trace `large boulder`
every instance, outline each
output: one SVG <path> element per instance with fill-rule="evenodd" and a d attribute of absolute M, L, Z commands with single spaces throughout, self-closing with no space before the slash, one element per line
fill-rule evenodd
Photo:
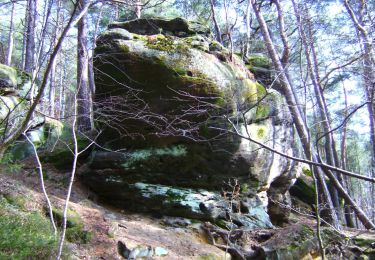
<path fill-rule="evenodd" d="M 195 30 L 185 26 L 189 23 L 181 18 L 154 24 L 159 30 L 144 29 L 145 19 L 111 24 L 108 30 L 98 38 L 94 61 L 96 74 L 95 117 L 102 134 L 97 142 L 107 150 L 92 153 L 90 164 L 82 170 L 81 179 L 99 198 L 115 205 L 133 210 L 150 211 L 164 214 L 212 220 L 227 220 L 230 212 L 237 226 L 246 226 L 250 228 L 271 226 L 267 211 L 268 200 L 267 192 L 275 180 L 284 185 L 282 189 L 273 189 L 285 194 L 295 178 L 291 162 L 263 148 L 238 135 L 248 136 L 286 154 L 293 154 L 293 130 L 290 116 L 287 111 L 285 101 L 278 92 L 266 88 L 257 82 L 241 60 L 219 44 L 209 38 L 206 30 Z M 232 134 L 237 128 L 239 135 Z"/>

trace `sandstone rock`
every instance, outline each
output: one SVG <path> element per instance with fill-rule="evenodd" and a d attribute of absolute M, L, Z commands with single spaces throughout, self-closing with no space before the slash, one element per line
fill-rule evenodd
<path fill-rule="evenodd" d="M 191 36 L 197 34 L 209 35 L 210 31 L 208 28 L 197 22 L 192 21 L 188 21 L 182 18 L 176 18 L 171 20 L 159 18 L 143 18 L 129 21 L 121 22 L 114 22 L 107 27 L 111 28 L 122 28 L 128 30 L 129 32 L 144 35 L 155 35 L 161 33 L 167 35 L 172 35 L 180 37 L 184 37 Z"/>
<path fill-rule="evenodd" d="M 283 152 L 292 154 L 293 134 L 291 119 L 284 101 L 280 94 L 257 83 L 242 61 L 235 54 L 232 59 L 227 50 L 210 39 L 203 29 L 186 29 L 186 22 L 180 19 L 154 21 L 162 31 L 153 29 L 145 19 L 116 23 L 110 26 L 110 31 L 99 37 L 94 63 L 96 71 L 95 117 L 103 132 L 98 142 L 108 149 L 126 151 L 122 153 L 101 151 L 92 154 L 89 168 L 83 172 L 81 178 L 100 198 L 117 206 L 143 211 L 156 211 L 162 214 L 203 219 L 220 219 L 225 222 L 227 212 L 237 213 L 238 226 L 271 227 L 267 212 L 267 191 L 275 180 L 284 183 L 286 188 L 278 191 L 284 194 L 295 178 L 291 165 L 286 159 L 267 151 L 239 136 L 226 134 L 232 127 L 228 124 L 227 117 L 236 124 L 240 133 L 244 135 L 248 133 L 255 139 Z M 228 204 L 220 195 L 220 190 L 229 179 L 237 179 L 240 186 L 240 195 L 235 209 L 226 209 Z M 241 115 L 246 110 L 247 130 Z M 114 28 L 122 28 L 128 31 L 113 32 Z M 169 192 L 177 195 L 171 199 Z"/>

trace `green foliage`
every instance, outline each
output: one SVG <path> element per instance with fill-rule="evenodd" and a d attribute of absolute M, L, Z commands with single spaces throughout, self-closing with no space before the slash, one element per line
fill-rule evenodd
<path fill-rule="evenodd" d="M 21 210 L 18 204 L 21 204 L 22 199 L 17 198 L 11 199 L 11 203 L 3 197 L 0 197 L 0 259 L 49 259 L 53 257 L 57 246 L 58 238 L 54 234 L 48 219 L 39 213 L 37 212 L 28 213 Z"/>
<path fill-rule="evenodd" d="M 19 163 L 16 162 L 14 154 L 10 152 L 6 152 L 2 158 L 1 159 L 0 163 L 0 167 L 3 167 L 3 172 L 14 174 L 20 172 L 23 166 L 23 164 Z"/>

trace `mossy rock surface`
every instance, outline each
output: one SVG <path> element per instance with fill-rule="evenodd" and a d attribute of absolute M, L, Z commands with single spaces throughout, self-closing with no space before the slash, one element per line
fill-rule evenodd
<path fill-rule="evenodd" d="M 0 95 L 14 95 L 20 97 L 26 98 L 27 93 L 31 87 L 31 76 L 27 73 L 23 71 L 16 69 L 17 68 L 7 66 L 3 64 L 0 64 Z"/>
<path fill-rule="evenodd" d="M 256 76 L 258 80 L 262 82 L 263 84 L 268 85 L 272 84 L 272 78 L 271 74 L 272 70 L 272 63 L 270 59 L 271 58 L 269 58 L 263 54 L 259 54 L 255 53 L 256 54 L 251 54 L 245 59 L 246 65 L 247 68 Z"/>
<path fill-rule="evenodd" d="M 90 242 L 92 235 L 90 231 L 85 230 L 83 221 L 77 212 L 73 210 L 69 209 L 68 208 L 67 215 L 67 222 L 66 237 L 69 242 L 75 243 L 86 244 Z M 63 211 L 64 210 L 60 209 L 53 208 L 52 211 L 53 216 L 56 223 L 57 227 L 62 227 L 63 219 Z M 45 211 L 48 212 L 46 209 Z"/>
<path fill-rule="evenodd" d="M 273 180 L 281 175 L 289 180 L 295 177 L 288 173 L 291 167 L 285 158 L 278 157 L 247 140 L 235 135 L 226 135 L 222 133 L 232 129 L 226 118 L 233 121 L 242 135 L 250 133 L 255 138 L 287 153 L 291 153 L 293 131 L 284 100 L 274 91 L 269 91 L 255 79 L 238 56 L 231 57 L 229 51 L 209 37 L 199 25 L 180 19 L 165 20 L 161 19 L 142 19 L 133 21 L 113 23 L 105 33 L 98 39 L 94 63 L 95 69 L 96 92 L 94 97 L 96 125 L 103 132 L 96 142 L 110 150 L 119 150 L 123 153 L 99 151 L 90 157 L 90 165 L 80 177 L 101 199 L 116 205 L 124 198 L 122 191 L 136 183 L 140 183 L 190 189 L 204 189 L 208 191 L 218 191 L 228 178 L 235 178 L 247 187 L 244 195 L 258 198 L 267 204 L 265 193 Z M 247 111 L 244 119 L 241 113 Z M 141 205 L 143 199 L 138 196 Z M 161 196 L 158 203 L 162 203 Z"/>
<path fill-rule="evenodd" d="M 306 178 L 298 178 L 293 186 L 291 187 L 290 192 L 291 195 L 309 205 L 312 206 L 315 204 L 315 193 L 313 185 L 310 184 L 306 182 Z"/>

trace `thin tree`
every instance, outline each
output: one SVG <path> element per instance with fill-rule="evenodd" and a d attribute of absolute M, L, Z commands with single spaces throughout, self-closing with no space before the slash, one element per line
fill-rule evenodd
<path fill-rule="evenodd" d="M 29 126 L 30 122 L 35 110 L 43 96 L 46 88 L 48 84 L 48 80 L 52 67 L 52 65 L 58 54 L 64 41 L 66 38 L 67 34 L 72 27 L 76 25 L 81 18 L 87 11 L 91 3 L 91 0 L 88 0 L 85 5 L 78 12 L 77 7 L 77 2 L 74 6 L 70 17 L 59 38 L 59 39 L 54 47 L 50 57 L 49 57 L 45 72 L 38 92 L 25 115 L 22 119 L 22 123 L 15 129 L 10 133 L 3 138 L 0 143 L 0 161 L 3 157 L 5 152 L 10 145 L 20 137 Z"/>
<path fill-rule="evenodd" d="M 78 23 L 77 42 L 77 75 L 78 103 L 78 126 L 79 130 L 84 131 L 92 129 L 91 114 L 91 101 L 89 85 L 89 69 L 88 65 L 89 59 L 87 47 L 87 19 L 85 14 Z M 78 0 L 78 8 L 80 9 L 84 7 L 87 1 L 88 0 Z"/>
<path fill-rule="evenodd" d="M 214 2 L 214 0 L 210 0 L 210 5 L 212 20 L 214 24 L 216 40 L 220 43 L 223 44 L 221 32 L 217 19 L 216 14 Z"/>
<path fill-rule="evenodd" d="M 371 145 L 372 151 L 372 159 L 371 163 L 372 169 L 372 176 L 375 177 L 375 77 L 374 73 L 375 69 L 375 53 L 373 45 L 373 40 L 367 27 L 372 28 L 373 24 L 368 25 L 366 21 L 373 21 L 373 16 L 370 20 L 365 16 L 369 14 L 369 10 L 367 10 L 367 1 L 359 1 L 354 4 L 350 4 L 348 0 L 343 0 L 343 4 L 353 24 L 360 41 L 362 54 L 363 54 L 363 79 L 366 96 L 368 103 L 367 107 L 369 116 L 370 134 Z M 373 184 L 372 187 L 372 197 L 375 197 L 375 189 Z M 372 218 L 375 219 L 375 214 L 374 212 Z M 353 6 L 357 8 L 355 10 Z"/>
<path fill-rule="evenodd" d="M 25 44 L 25 65 L 24 70 L 27 72 L 31 73 L 33 70 L 34 64 L 35 42 L 35 32 L 37 15 L 36 4 L 36 0 L 28 0 L 27 3 L 26 16 L 27 16 Z"/>
<path fill-rule="evenodd" d="M 9 30 L 8 37 L 8 47 L 6 57 L 6 65 L 10 66 L 11 64 L 12 57 L 14 45 L 14 24 L 15 8 L 16 2 L 17 1 L 13 0 L 11 2 L 12 7 L 11 8 L 11 13 Z"/>
<path fill-rule="evenodd" d="M 261 5 L 255 0 L 250 0 L 254 11 L 257 18 L 264 41 L 278 77 L 278 82 L 282 93 L 286 99 L 288 106 L 290 112 L 305 154 L 306 158 L 314 162 L 321 163 L 315 151 L 311 145 L 308 130 L 294 95 L 292 85 L 287 75 L 286 70 L 282 63 L 271 37 L 265 20 L 261 11 Z M 326 216 L 328 221 L 335 227 L 339 228 L 339 223 L 336 214 L 334 210 L 332 201 L 329 195 L 328 189 L 324 178 L 324 174 L 328 177 L 339 193 L 345 200 L 348 204 L 352 206 L 358 217 L 365 227 L 369 229 L 375 228 L 375 226 L 362 210 L 349 195 L 337 179 L 329 169 L 324 171 L 319 167 L 315 167 L 314 172 L 319 182 L 324 201 L 328 207 Z M 273 3 L 278 3 L 278 0 L 274 0 Z"/>

